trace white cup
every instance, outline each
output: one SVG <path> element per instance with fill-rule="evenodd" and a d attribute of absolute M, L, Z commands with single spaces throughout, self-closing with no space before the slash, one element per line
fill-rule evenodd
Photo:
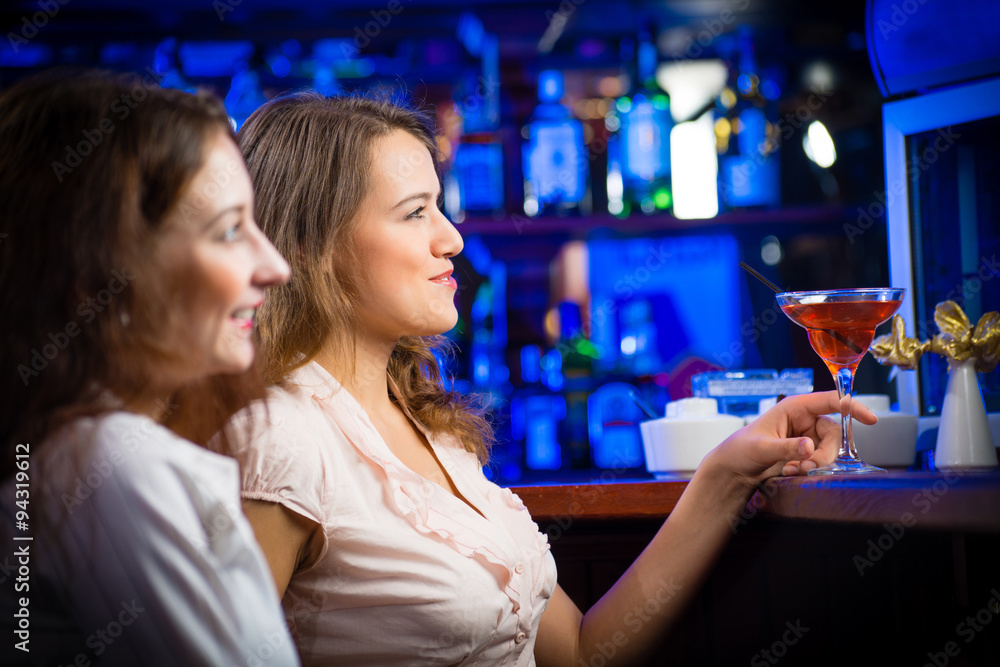
<path fill-rule="evenodd" d="M 666 404 L 666 417 L 643 422 L 639 425 L 643 441 L 647 470 L 655 475 L 669 473 L 694 471 L 709 452 L 744 425 L 744 419 L 731 415 L 719 414 L 717 401 L 713 398 L 686 398 Z"/>
<path fill-rule="evenodd" d="M 853 430 L 855 445 L 859 456 L 863 461 L 872 465 L 886 467 L 908 467 L 915 464 L 918 416 L 891 411 L 888 395 L 875 395 L 855 395 L 852 400 L 861 403 L 876 413 L 879 420 L 875 425 L 862 424 L 857 420 L 853 420 Z M 839 419 L 839 414 L 834 416 Z"/>

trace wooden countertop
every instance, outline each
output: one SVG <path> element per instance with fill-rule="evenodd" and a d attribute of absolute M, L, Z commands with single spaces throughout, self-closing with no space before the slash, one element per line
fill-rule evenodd
<path fill-rule="evenodd" d="M 679 479 L 672 481 L 615 481 L 543 486 L 511 487 L 512 491 L 520 497 L 536 522 L 558 520 L 562 518 L 586 519 L 663 518 L 669 515 L 687 484 L 686 480 Z"/>
<path fill-rule="evenodd" d="M 766 481 L 750 500 L 743 514 L 746 518 L 758 515 L 775 519 L 860 523 L 877 525 L 898 523 L 922 528 L 1000 532 L 1000 469 L 971 472 L 890 472 L 885 475 L 775 478 Z M 664 518 L 669 515 L 687 484 L 687 480 L 679 478 L 661 481 L 616 481 L 546 486 L 510 487 L 522 500 L 536 521 L 545 522 L 567 519 L 607 520 L 633 518 Z"/>

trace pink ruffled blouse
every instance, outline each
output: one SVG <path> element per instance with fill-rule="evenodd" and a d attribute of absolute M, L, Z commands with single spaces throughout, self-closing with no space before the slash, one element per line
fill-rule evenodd
<path fill-rule="evenodd" d="M 451 437 L 435 437 L 417 423 L 459 491 L 479 512 L 443 488 L 407 468 L 389 449 L 360 405 L 324 368 L 313 362 L 295 372 L 287 388 L 272 388 L 266 401 L 251 407 L 235 424 L 252 417 L 250 429 L 239 447 L 245 498 L 279 503 L 321 525 L 324 540 L 319 558 L 294 574 L 282 602 L 304 665 L 534 665 L 533 650 L 540 619 L 556 583 L 556 568 L 546 540 L 517 496 L 486 479 L 477 460 Z"/>

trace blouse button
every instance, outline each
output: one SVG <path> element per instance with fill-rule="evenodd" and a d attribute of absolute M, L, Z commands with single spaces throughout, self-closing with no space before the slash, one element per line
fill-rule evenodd
<path fill-rule="evenodd" d="M 517 563 L 514 569 L 517 574 L 521 574 L 525 571 L 525 567 L 523 563 Z"/>
<path fill-rule="evenodd" d="M 517 633 L 514 639 L 515 643 L 518 644 L 522 643 L 526 638 L 526 634 L 524 632 L 520 632 L 518 633 Z"/>

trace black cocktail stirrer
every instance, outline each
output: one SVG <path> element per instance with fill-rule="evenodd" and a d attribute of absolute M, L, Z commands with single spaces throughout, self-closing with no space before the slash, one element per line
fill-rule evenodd
<path fill-rule="evenodd" d="M 782 293 L 785 291 L 776 285 L 761 274 L 745 262 L 743 261 L 739 261 L 740 266 L 776 293 Z"/>

